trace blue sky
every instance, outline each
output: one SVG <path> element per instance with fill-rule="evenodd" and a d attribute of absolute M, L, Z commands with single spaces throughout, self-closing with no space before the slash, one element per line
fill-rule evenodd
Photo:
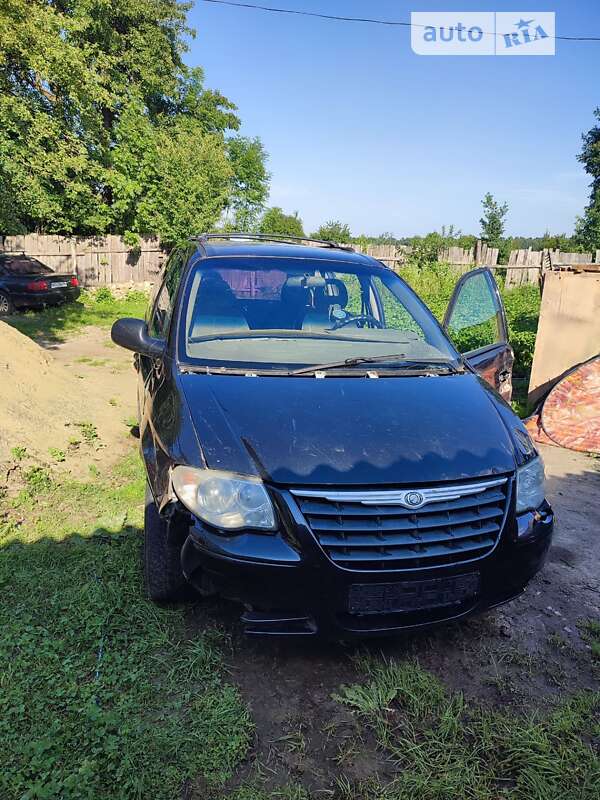
<path fill-rule="evenodd" d="M 219 6 L 197 0 L 189 18 L 197 33 L 186 60 L 205 69 L 207 87 L 217 88 L 238 105 L 245 135 L 260 136 L 268 152 L 272 178 L 270 204 L 299 212 L 309 232 L 331 217 L 347 222 L 355 234 L 391 231 L 398 236 L 421 234 L 453 223 L 465 232 L 477 233 L 481 199 L 487 190 L 509 204 L 508 233 L 534 235 L 549 231 L 570 233 L 587 200 L 589 180 L 575 156 L 581 150 L 581 134 L 593 125 L 593 109 L 600 105 L 600 43 L 558 42 L 555 57 L 425 57 L 412 54 L 409 29 L 343 23 Z M 404 3 L 380 0 L 256 0 L 261 4 L 336 14 L 410 20 L 410 10 L 520 11 L 556 11 L 556 35 L 600 35 L 600 2 L 596 0 L 527 0 L 525 4 L 465 0 Z"/>

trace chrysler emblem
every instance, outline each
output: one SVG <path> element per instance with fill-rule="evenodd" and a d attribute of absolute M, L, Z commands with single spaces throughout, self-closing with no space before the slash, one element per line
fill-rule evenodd
<path fill-rule="evenodd" d="M 406 506 L 415 509 L 421 507 L 426 501 L 424 497 L 420 492 L 416 491 L 411 491 L 406 493 L 403 499 Z"/>

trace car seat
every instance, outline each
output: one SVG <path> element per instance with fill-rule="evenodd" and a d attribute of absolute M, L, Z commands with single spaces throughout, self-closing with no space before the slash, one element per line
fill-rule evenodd
<path fill-rule="evenodd" d="M 338 279 L 327 279 L 324 286 L 313 289 L 313 302 L 312 307 L 305 316 L 302 328 L 309 331 L 318 331 L 330 327 L 331 322 L 336 317 L 343 319 L 345 315 L 344 310 L 348 302 L 348 294 L 347 289 L 343 281 Z"/>
<path fill-rule="evenodd" d="M 210 335 L 216 332 L 228 332 L 249 329 L 248 323 L 232 290 L 228 284 L 219 273 L 210 271 L 203 275 L 196 295 L 189 333 L 191 339 Z"/>

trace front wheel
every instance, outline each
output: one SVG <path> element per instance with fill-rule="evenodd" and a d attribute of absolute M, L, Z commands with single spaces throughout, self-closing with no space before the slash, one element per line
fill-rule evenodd
<path fill-rule="evenodd" d="M 162 602 L 172 602 L 184 599 L 189 588 L 181 567 L 181 549 L 186 534 L 174 520 L 169 521 L 160 516 L 151 491 L 147 484 L 146 490 L 144 528 L 144 574 L 146 590 L 151 600 Z"/>
<path fill-rule="evenodd" d="M 0 292 L 0 316 L 6 316 L 12 314 L 14 310 L 14 307 L 8 295 L 3 292 Z"/>

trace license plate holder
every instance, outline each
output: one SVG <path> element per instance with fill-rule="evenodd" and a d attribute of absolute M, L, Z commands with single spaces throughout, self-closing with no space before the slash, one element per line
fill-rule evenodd
<path fill-rule="evenodd" d="M 360 615 L 411 612 L 451 606 L 458 606 L 480 594 L 480 573 L 474 572 L 454 576 L 416 581 L 403 581 L 391 583 L 354 584 L 350 586 L 348 597 L 348 610 L 350 614 Z"/>
<path fill-rule="evenodd" d="M 65 288 L 68 286 L 68 282 L 64 281 L 60 281 L 56 282 L 57 281 L 51 283 L 51 285 L 53 289 L 58 288 Z"/>

